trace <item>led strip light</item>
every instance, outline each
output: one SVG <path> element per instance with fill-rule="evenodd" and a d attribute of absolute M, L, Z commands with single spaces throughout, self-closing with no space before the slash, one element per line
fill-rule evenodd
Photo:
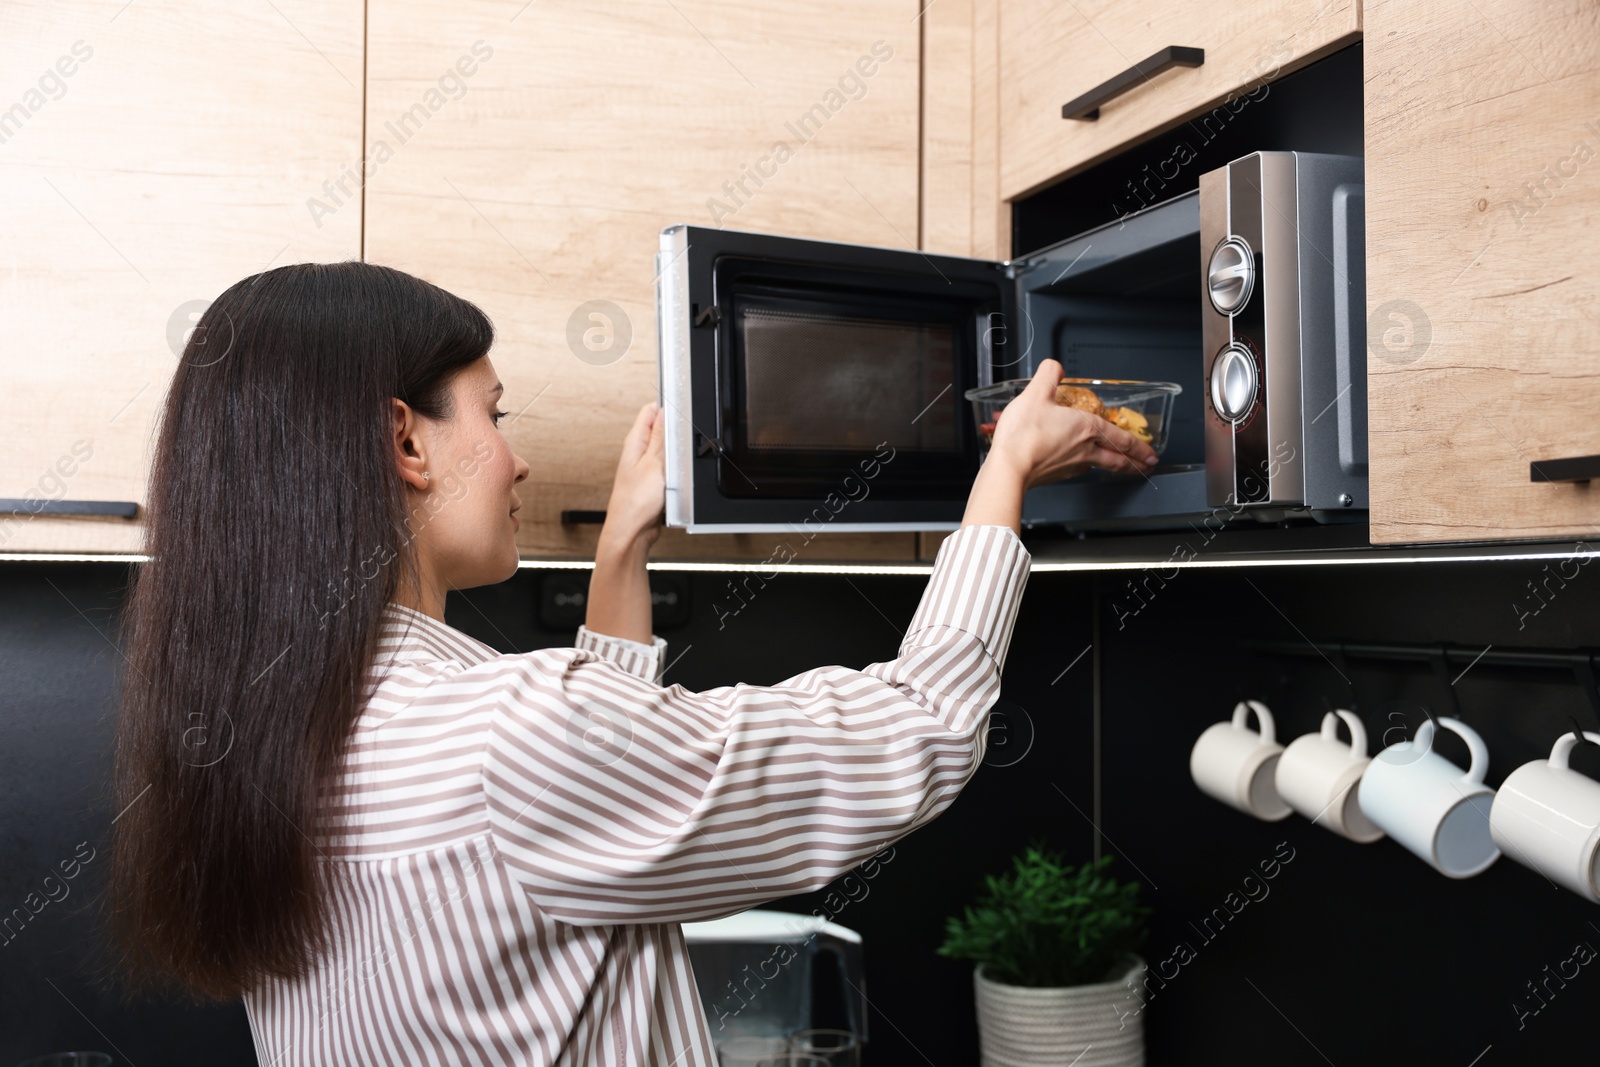
<path fill-rule="evenodd" d="M 1036 560 L 1031 567 L 1033 573 L 1057 573 L 1159 569 L 1209 569 L 1279 567 L 1535 561 L 1556 558 L 1600 558 L 1600 547 L 1568 550 L 1553 547 L 1544 551 L 1487 551 L 1471 554 L 1393 555 L 1383 552 L 1365 552 L 1359 555 L 1298 556 L 1291 558 L 1262 557 L 1176 560 L 1172 559 L 1125 560 Z M 826 562 L 806 563 L 724 562 L 657 560 L 647 563 L 651 571 L 723 573 L 770 572 L 797 574 L 926 575 L 932 572 L 932 561 L 898 564 Z M 144 554 L 0 552 L 0 562 L 60 562 L 141 563 L 150 561 Z M 524 559 L 519 561 L 518 570 L 593 570 L 593 561 Z"/>

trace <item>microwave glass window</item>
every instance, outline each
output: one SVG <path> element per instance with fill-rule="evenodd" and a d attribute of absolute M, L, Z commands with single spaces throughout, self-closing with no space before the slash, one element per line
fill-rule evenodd
<path fill-rule="evenodd" d="M 745 307 L 740 322 L 745 433 L 749 449 L 780 451 L 870 451 L 886 440 L 896 451 L 947 452 L 958 449 L 957 416 L 962 413 L 959 394 L 952 399 L 957 340 L 953 323 L 894 320 Z"/>

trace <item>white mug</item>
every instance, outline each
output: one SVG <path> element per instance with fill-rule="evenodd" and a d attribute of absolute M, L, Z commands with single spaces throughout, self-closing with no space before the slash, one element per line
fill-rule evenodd
<path fill-rule="evenodd" d="M 1366 732 L 1360 719 L 1349 710 L 1325 713 L 1319 733 L 1304 734 L 1288 745 L 1277 763 L 1275 781 L 1278 792 L 1292 808 L 1315 823 L 1351 840 L 1363 843 L 1375 841 L 1384 836 L 1383 830 L 1371 822 L 1361 811 L 1358 800 L 1361 776 L 1369 763 Z M 1352 739 L 1349 745 L 1342 744 L 1336 735 L 1341 718 L 1347 724 Z"/>
<path fill-rule="evenodd" d="M 1440 717 L 1439 724 L 1462 737 L 1471 752 L 1470 768 L 1465 771 L 1432 750 L 1435 731 L 1432 719 L 1419 726 L 1415 739 L 1389 746 L 1370 761 L 1362 777 L 1358 797 L 1362 813 L 1391 837 L 1448 877 L 1465 878 L 1483 872 L 1501 855 L 1490 833 L 1489 820 L 1494 791 L 1482 783 L 1489 763 L 1487 749 L 1478 733 L 1454 718 Z"/>
<path fill-rule="evenodd" d="M 1490 827 L 1495 843 L 1511 857 L 1593 902 L 1600 902 L 1600 782 L 1569 768 L 1569 757 L 1578 739 L 1570 732 L 1556 741 L 1549 759 L 1530 762 L 1512 772 L 1499 789 L 1491 810 Z M 1600 744 L 1600 735 L 1585 731 L 1585 738 Z"/>
<path fill-rule="evenodd" d="M 1197 786 L 1208 795 L 1241 811 L 1267 821 L 1277 821 L 1287 817 L 1293 811 L 1278 794 L 1274 780 L 1275 768 L 1284 747 L 1274 741 L 1274 719 L 1264 704 L 1252 700 L 1238 702 L 1230 722 L 1215 723 L 1202 733 L 1192 749 L 1190 763 L 1191 774 Z M 1252 710 L 1260 722 L 1260 733 L 1250 730 L 1246 722 Z"/>

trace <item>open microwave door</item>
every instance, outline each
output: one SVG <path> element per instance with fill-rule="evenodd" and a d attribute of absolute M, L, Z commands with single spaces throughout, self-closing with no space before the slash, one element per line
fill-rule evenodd
<path fill-rule="evenodd" d="M 957 527 L 979 463 L 977 432 L 964 393 L 1007 366 L 1005 327 L 1014 315 L 1016 288 L 1005 264 L 909 251 L 679 225 L 663 230 L 656 264 L 661 397 L 666 413 L 666 522 L 692 532 L 949 530 Z"/>

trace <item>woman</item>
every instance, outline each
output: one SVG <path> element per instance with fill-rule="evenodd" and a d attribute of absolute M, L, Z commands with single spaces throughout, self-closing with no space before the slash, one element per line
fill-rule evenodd
<path fill-rule="evenodd" d="M 587 618 L 574 647 L 506 656 L 444 624 L 446 592 L 506 580 L 516 569 L 517 487 L 530 470 L 503 438 L 490 323 L 478 307 L 395 269 L 353 262 L 281 267 L 234 284 L 207 309 L 170 387 L 152 468 L 147 549 L 125 618 L 128 663 L 119 734 L 113 912 L 130 973 L 214 999 L 244 998 L 262 1064 L 387 1063 L 716 1064 L 680 926 L 822 886 L 944 810 L 977 766 L 1029 560 L 1016 534 L 1024 489 L 1095 465 L 1124 470 L 1155 462 L 1147 447 L 1104 421 L 1053 403 L 1054 360 L 1007 410 L 958 531 L 945 542 L 897 659 L 858 670 L 825 666 L 773 687 L 738 685 L 697 693 L 659 684 L 664 644 L 652 635 L 645 561 L 663 506 L 662 414 L 647 405 L 627 435 L 597 552 Z"/>

